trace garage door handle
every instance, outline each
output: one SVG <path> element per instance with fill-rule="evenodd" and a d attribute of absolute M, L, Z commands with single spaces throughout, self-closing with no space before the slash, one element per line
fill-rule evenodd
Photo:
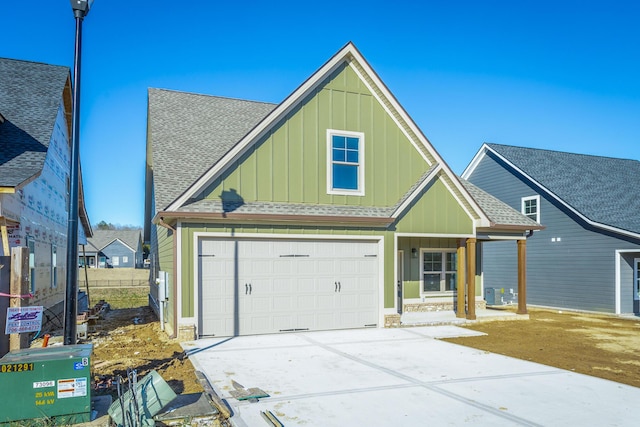
<path fill-rule="evenodd" d="M 249 294 L 249 285 L 245 283 L 245 295 Z"/>
<path fill-rule="evenodd" d="M 338 292 L 341 292 L 341 282 L 338 282 Z"/>
<path fill-rule="evenodd" d="M 252 291 L 252 284 L 249 284 L 249 295 L 251 295 Z"/>
<path fill-rule="evenodd" d="M 334 282 L 335 287 L 334 292 L 337 292 L 338 288 L 338 286 L 337 282 Z"/>

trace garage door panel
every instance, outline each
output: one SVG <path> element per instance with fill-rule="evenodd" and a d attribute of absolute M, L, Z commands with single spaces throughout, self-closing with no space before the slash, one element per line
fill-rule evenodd
<path fill-rule="evenodd" d="M 303 277 L 296 280 L 296 289 L 297 293 L 302 294 L 314 294 L 316 290 L 315 283 L 315 279 L 307 277 Z"/>
<path fill-rule="evenodd" d="M 319 310 L 331 310 L 334 308 L 335 304 L 335 298 L 337 298 L 333 295 L 329 294 L 330 295 L 318 295 L 316 298 L 317 303 L 315 307 L 313 307 Z"/>
<path fill-rule="evenodd" d="M 277 277 L 273 279 L 273 287 L 274 291 L 279 295 L 289 296 L 294 294 L 296 292 L 297 286 L 294 279 L 287 277 Z"/>
<path fill-rule="evenodd" d="M 267 261 L 272 267 L 273 274 L 278 275 L 291 275 L 294 271 L 293 272 L 292 260 L 289 258 L 274 258 Z M 260 270 L 253 270 L 256 272 L 260 272 Z"/>
<path fill-rule="evenodd" d="M 277 332 L 289 330 L 294 329 L 296 322 L 293 314 L 289 315 L 277 315 L 273 317 L 272 326 L 273 330 L 269 332 Z"/>
<path fill-rule="evenodd" d="M 336 317 L 335 310 L 330 310 L 332 311 L 320 312 L 316 313 L 315 320 L 318 325 L 322 325 L 322 327 L 317 329 L 337 329 L 341 327 L 339 322 Z"/>
<path fill-rule="evenodd" d="M 296 262 L 291 262 L 292 268 L 292 272 L 298 276 L 296 277 L 305 276 L 312 276 L 319 272 L 317 259 L 306 258 L 299 258 L 295 260 Z"/>
<path fill-rule="evenodd" d="M 361 327 L 377 322 L 378 304 L 378 258 L 366 255 L 377 255 L 378 243 L 372 242 L 294 240 L 289 241 L 203 239 L 200 246 L 201 255 L 212 254 L 216 256 L 199 257 L 201 277 L 200 289 L 203 306 L 208 304 L 209 308 L 201 312 L 200 335 L 230 335 L 234 333 L 234 318 L 239 318 L 239 334 L 253 334 L 270 333 L 286 330 L 314 330 Z M 237 314 L 234 313 L 235 276 L 237 277 L 239 305 Z"/>
<path fill-rule="evenodd" d="M 295 311 L 296 307 L 294 303 L 294 299 L 291 295 L 287 296 L 281 295 L 280 296 L 274 297 L 272 301 L 273 301 L 272 307 L 275 312 L 291 312 Z"/>

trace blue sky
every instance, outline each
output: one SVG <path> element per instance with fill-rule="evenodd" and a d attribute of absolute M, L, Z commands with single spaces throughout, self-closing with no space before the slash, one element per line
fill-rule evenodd
<path fill-rule="evenodd" d="M 103 221 L 124 225 L 143 225 L 147 88 L 154 87 L 278 103 L 345 44 L 352 40 L 452 169 L 460 175 L 484 141 L 489 142 L 640 160 L 640 3 L 628 1 L 422 1 L 337 1 L 205 2 L 96 0 L 84 23 L 81 96 L 81 154 L 87 207 L 92 223 Z M 75 25 L 68 0 L 32 0 L 28 8 L 21 2 L 8 2 L 2 9 L 0 56 L 72 67 Z"/>

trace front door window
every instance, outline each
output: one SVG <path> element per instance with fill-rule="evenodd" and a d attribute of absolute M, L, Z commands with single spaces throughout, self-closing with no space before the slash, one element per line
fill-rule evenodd
<path fill-rule="evenodd" d="M 423 254 L 423 282 L 422 293 L 447 292 L 456 290 L 456 283 L 457 253 L 454 251 L 425 251 Z"/>

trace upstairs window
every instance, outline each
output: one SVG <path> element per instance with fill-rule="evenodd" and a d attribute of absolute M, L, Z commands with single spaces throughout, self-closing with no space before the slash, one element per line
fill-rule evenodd
<path fill-rule="evenodd" d="M 540 195 L 535 195 L 537 196 L 523 197 L 521 200 L 521 212 L 522 214 L 539 223 L 540 223 Z"/>
<path fill-rule="evenodd" d="M 327 133 L 328 170 L 327 175 L 327 190 L 328 194 L 354 195 L 364 195 L 364 133 L 346 131 L 328 130 Z"/>

